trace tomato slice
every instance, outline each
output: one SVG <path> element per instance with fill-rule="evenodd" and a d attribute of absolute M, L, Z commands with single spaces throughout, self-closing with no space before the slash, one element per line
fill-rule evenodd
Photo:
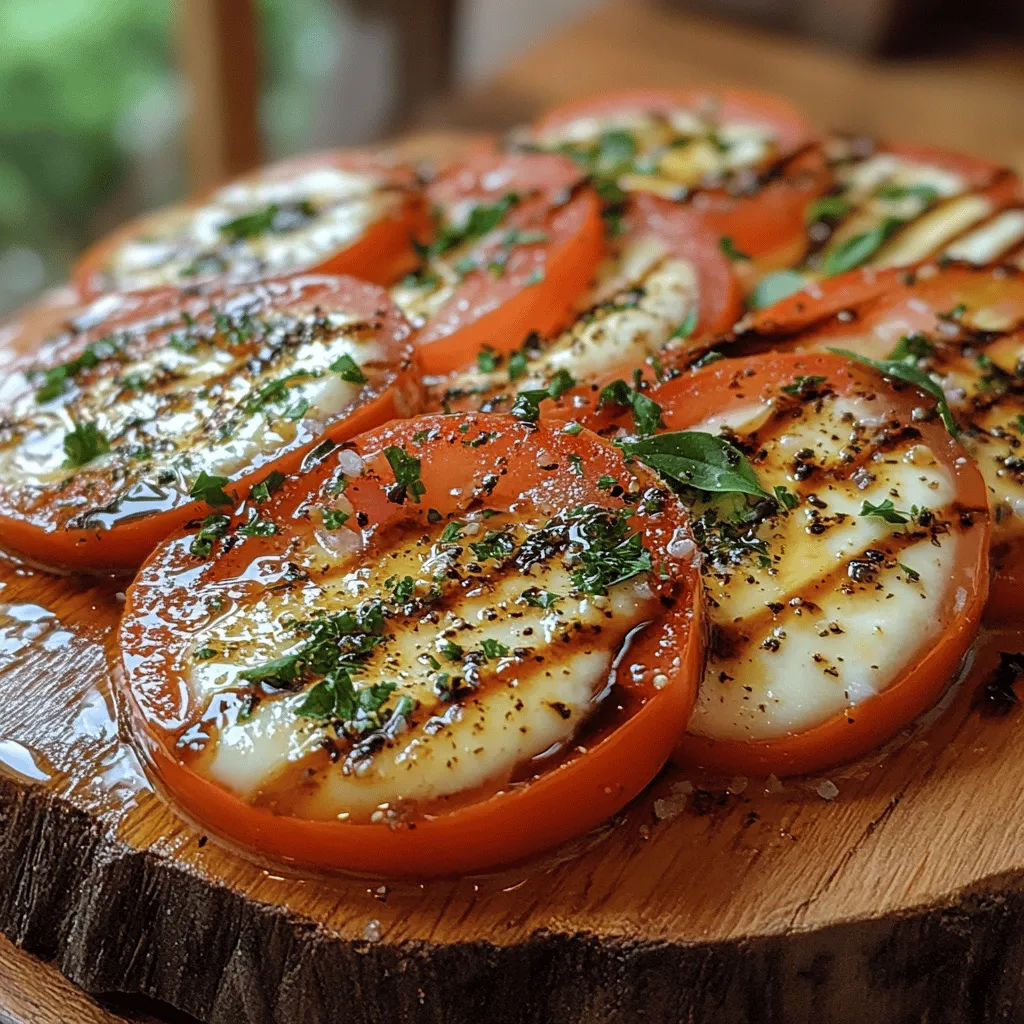
<path fill-rule="evenodd" d="M 942 269 L 929 265 L 910 275 L 903 272 L 855 272 L 822 284 L 819 299 L 806 293 L 763 313 L 751 337 L 772 345 L 806 351 L 841 347 L 873 360 L 905 359 L 940 383 L 961 430 L 962 443 L 977 460 L 988 487 L 993 517 L 993 580 L 987 616 L 1011 621 L 1021 618 L 1018 585 L 1024 576 L 1024 478 L 1019 457 L 1024 427 L 1024 275 L 1020 271 L 949 266 Z"/>
<path fill-rule="evenodd" d="M 555 109 L 534 126 L 529 138 L 533 145 L 569 153 L 591 173 L 602 196 L 612 202 L 629 193 L 648 192 L 676 202 L 690 202 L 711 231 L 722 237 L 723 249 L 735 257 L 738 272 L 745 278 L 800 261 L 805 247 L 804 215 L 809 203 L 829 187 L 829 174 L 814 130 L 800 112 L 783 101 L 766 95 L 735 90 L 692 89 L 679 91 L 639 90 L 592 97 Z"/>
<path fill-rule="evenodd" d="M 246 282 L 303 273 L 349 274 L 386 286 L 416 265 L 415 238 L 428 232 L 429 222 L 414 170 L 368 152 L 340 151 L 305 156 L 266 167 L 222 186 L 200 200 L 142 216 L 98 242 L 81 257 L 72 273 L 73 283 L 86 298 L 105 292 Z"/>
<path fill-rule="evenodd" d="M 424 371 L 433 374 L 445 373 L 470 365 L 484 344 L 504 353 L 518 348 L 532 331 L 545 336 L 569 321 L 574 302 L 590 282 L 605 248 L 597 194 L 582 186 L 583 176 L 570 160 L 549 154 L 500 155 L 479 150 L 432 183 L 427 192 L 438 221 L 437 233 L 420 268 L 392 289 L 392 296 L 417 327 L 417 348 Z"/>
<path fill-rule="evenodd" d="M 261 854 L 319 868 L 420 876 L 473 871 L 516 860 L 589 831 L 632 799 L 664 764 L 692 710 L 703 657 L 702 605 L 688 521 L 682 506 L 640 467 L 627 467 L 620 453 L 590 433 L 571 434 L 501 416 L 427 416 L 382 427 L 330 452 L 260 504 L 253 499 L 211 539 L 195 523 L 156 550 L 129 590 L 121 631 L 123 662 L 140 742 L 162 786 L 206 827 Z M 258 519 L 261 530 L 238 530 Z"/>
<path fill-rule="evenodd" d="M 995 263 L 1024 239 L 1024 214 L 1018 209 L 1024 196 L 1020 181 L 1012 172 L 989 162 L 931 147 L 838 138 L 827 144 L 834 189 L 807 210 L 808 257 L 801 264 L 759 282 L 751 303 L 759 309 L 798 289 L 803 281 L 832 277 L 860 267 L 884 268 L 911 266 L 936 258 L 961 260 L 979 265 Z"/>
<path fill-rule="evenodd" d="M 48 341 L 40 351 L 15 363 L 0 390 L 0 524 L 6 546 L 45 564 L 101 572 L 132 571 L 164 536 L 217 504 L 230 507 L 234 498 L 267 474 L 291 471 L 322 438 L 343 439 L 395 416 L 408 414 L 420 399 L 411 372 L 411 328 L 381 288 L 351 279 L 309 276 L 185 297 L 174 291 L 105 297 L 70 318 L 78 328 Z"/>
<path fill-rule="evenodd" d="M 615 378 L 625 366 L 701 347 L 708 337 L 724 332 L 734 324 L 742 308 L 742 294 L 731 264 L 718 247 L 716 236 L 707 230 L 693 210 L 644 194 L 629 200 L 610 240 L 610 257 L 598 268 L 596 280 L 581 301 L 572 326 L 548 340 L 535 336 L 518 353 L 506 354 L 487 347 L 478 352 L 476 366 L 434 383 L 429 393 L 432 402 L 456 410 L 509 411 L 519 394 L 548 388 L 554 398 L 578 384 Z M 552 403 L 544 402 L 545 414 L 554 410 Z"/>
<path fill-rule="evenodd" d="M 912 387 L 891 388 L 876 371 L 830 354 L 769 354 L 745 360 L 726 360 L 666 383 L 652 393 L 667 431 L 695 434 L 661 434 L 626 446 L 626 451 L 677 480 L 696 482 L 706 490 L 682 487 L 702 552 L 711 631 L 709 658 L 693 718 L 676 757 L 724 773 L 785 775 L 813 771 L 857 757 L 891 737 L 937 701 L 950 682 L 975 635 L 987 591 L 989 524 L 984 483 L 976 467 L 941 424 L 916 417 L 924 396 Z"/>

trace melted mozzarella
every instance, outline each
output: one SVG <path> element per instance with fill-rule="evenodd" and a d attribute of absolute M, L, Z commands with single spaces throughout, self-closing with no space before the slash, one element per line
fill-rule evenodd
<path fill-rule="evenodd" d="M 762 553 L 726 557 L 718 546 L 705 542 L 706 580 L 712 624 L 711 652 L 690 732 L 715 739 L 744 741 L 773 739 L 811 728 L 886 689 L 943 629 L 939 611 L 948 599 L 959 542 L 953 480 L 926 447 L 912 441 L 877 449 L 872 439 L 884 422 L 873 403 L 863 398 L 832 398 L 804 405 L 797 417 L 773 415 L 771 405 L 744 409 L 748 422 L 731 427 L 765 453 L 754 460 L 762 487 L 784 486 L 801 496 L 800 505 L 759 525 L 756 537 L 766 545 Z M 897 509 L 928 508 L 941 521 L 952 521 L 947 532 L 892 524 L 860 513 L 864 501 L 879 504 L 888 499 Z"/>
<path fill-rule="evenodd" d="M 486 399 L 504 394 L 506 402 L 513 393 L 544 386 L 549 379 L 563 369 L 579 382 L 592 379 L 624 365 L 639 363 L 665 349 L 676 330 L 699 308 L 699 287 L 695 270 L 687 261 L 669 255 L 662 241 L 651 235 L 630 241 L 613 259 L 606 261 L 584 303 L 588 311 L 579 316 L 573 325 L 539 350 L 533 350 L 524 375 L 511 382 L 505 368 L 489 371 L 472 370 L 444 382 L 449 398 L 472 395 L 477 407 Z"/>
<path fill-rule="evenodd" d="M 254 601 L 235 606 L 195 638 L 194 649 L 209 648 L 216 654 L 185 666 L 196 705 L 207 708 L 207 728 L 216 731 L 197 756 L 196 768 L 245 799 L 308 818 L 377 820 L 493 785 L 501 787 L 536 759 L 567 748 L 607 692 L 613 658 L 629 631 L 652 616 L 654 601 L 642 576 L 613 587 L 606 598 L 574 595 L 566 556 L 558 554 L 524 571 L 510 564 L 478 559 L 468 545 L 495 530 L 510 529 L 519 543 L 531 534 L 530 523 L 508 514 L 487 519 L 468 516 L 467 535 L 454 546 L 439 543 L 438 536 L 395 539 L 387 548 L 338 559 L 332 551 L 306 552 L 313 581 L 296 591 L 271 591 Z M 217 697 L 237 690 L 241 669 L 294 652 L 300 644 L 290 622 L 361 607 L 377 599 L 390 604 L 384 643 L 376 647 L 353 681 L 358 691 L 386 681 L 396 684 L 385 705 L 390 712 L 375 748 L 367 755 L 329 723 L 299 713 L 313 683 L 298 693 L 267 691 L 250 715 L 219 717 Z M 407 576 L 415 583 L 414 595 L 421 597 L 440 579 L 443 592 L 422 607 L 404 607 L 392 597 L 393 583 Z M 560 595 L 553 607 L 534 607 L 522 598 L 530 587 Z M 455 697 L 438 693 L 442 672 Z M 450 582 L 451 573 L 472 581 L 467 586 Z M 325 747 L 338 751 L 332 760 L 324 755 Z"/>
<path fill-rule="evenodd" d="M 144 236 L 128 240 L 114 251 L 105 270 L 114 286 L 122 290 L 137 290 L 186 283 L 221 273 L 238 280 L 261 276 L 269 276 L 315 265 L 331 253 L 349 246 L 364 234 L 371 224 L 395 210 L 399 202 L 398 194 L 388 190 L 377 176 L 325 166 L 302 172 L 286 179 L 254 178 L 229 184 L 198 208 L 177 208 L 151 219 Z M 254 232 L 238 240 L 226 226 L 240 218 L 265 212 L 271 204 L 284 208 L 307 203 L 310 214 L 299 213 L 279 227 Z"/>
<path fill-rule="evenodd" d="M 959 235 L 987 218 L 992 211 L 992 203 L 986 196 L 975 194 L 969 194 L 958 197 L 919 217 L 905 228 L 893 241 L 885 245 L 870 265 L 880 267 L 905 266 L 925 260 L 934 253 L 939 251 Z"/>
<path fill-rule="evenodd" d="M 271 313 L 250 321 L 251 333 L 243 343 L 231 343 L 221 332 L 201 327 L 167 333 L 162 344 L 151 344 L 144 336 L 126 337 L 117 355 L 95 371 L 72 379 L 65 394 L 41 403 L 37 398 L 38 379 L 29 371 L 18 371 L 6 382 L 9 399 L 4 433 L 0 435 L 0 475 L 11 484 L 35 487 L 58 484 L 73 474 L 113 474 L 123 497 L 151 503 L 167 489 L 186 493 L 200 472 L 228 477 L 294 441 L 298 435 L 313 436 L 357 401 L 361 387 L 329 369 L 336 359 L 348 355 L 358 367 L 379 364 L 385 354 L 373 331 L 349 315 L 337 311 L 325 319 Z M 77 424 L 94 424 L 109 444 L 110 450 L 78 468 L 68 466 L 64 441 Z M 89 525 L 105 525 L 110 516 L 99 511 Z"/>
<path fill-rule="evenodd" d="M 549 129 L 538 138 L 537 143 L 543 147 L 560 149 L 569 148 L 584 152 L 591 150 L 608 132 L 626 132 L 633 141 L 634 153 L 628 169 L 617 176 L 618 186 L 627 191 L 647 191 L 672 199 L 684 197 L 686 191 L 740 170 L 759 166 L 772 157 L 776 147 L 772 131 L 764 125 L 702 117 L 694 112 L 680 109 L 664 115 L 633 111 L 620 111 L 601 116 L 590 115 L 574 119 Z"/>
<path fill-rule="evenodd" d="M 1003 211 L 981 226 L 957 239 L 944 250 L 943 255 L 950 259 L 965 261 L 979 266 L 991 263 L 1020 244 L 1024 239 L 1024 210 L 1012 209 Z"/>

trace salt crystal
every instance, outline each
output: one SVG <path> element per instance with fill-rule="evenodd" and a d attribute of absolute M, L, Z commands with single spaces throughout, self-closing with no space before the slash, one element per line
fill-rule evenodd
<path fill-rule="evenodd" d="M 748 785 L 748 781 L 747 777 L 737 776 L 730 780 L 727 790 L 730 794 L 738 795 L 744 792 Z"/>
<path fill-rule="evenodd" d="M 780 780 L 774 773 L 768 776 L 765 782 L 764 790 L 766 794 L 776 794 L 783 791 L 783 786 Z"/>
<path fill-rule="evenodd" d="M 382 937 L 382 932 L 381 925 L 379 920 L 374 919 L 367 922 L 363 930 L 363 939 L 368 942 L 375 943 L 380 941 Z"/>
<path fill-rule="evenodd" d="M 835 784 L 829 780 L 822 780 L 816 785 L 816 790 L 819 796 L 828 801 L 834 800 L 838 796 L 839 791 Z"/>

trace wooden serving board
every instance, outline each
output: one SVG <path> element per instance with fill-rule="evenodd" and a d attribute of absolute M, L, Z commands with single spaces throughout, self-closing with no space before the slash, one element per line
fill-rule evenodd
<path fill-rule="evenodd" d="M 940 1022 L 1024 1019 L 1024 731 L 1024 710 L 993 718 L 975 704 L 975 693 L 1003 650 L 1022 650 L 1024 630 L 985 633 L 943 707 L 885 751 L 825 777 L 794 780 L 712 779 L 672 767 L 614 823 L 573 847 L 495 874 L 421 883 L 294 874 L 281 865 L 257 864 L 194 828 L 150 786 L 123 733 L 117 690 L 116 627 L 126 582 L 53 576 L 0 557 L 0 930 L 15 944 L 50 961 L 87 992 L 150 997 L 210 1024 L 431 1022 L 435 1024 L 568 1024 L 716 1022 Z M 71 998 L 38 1020 L 89 1020 Z"/>

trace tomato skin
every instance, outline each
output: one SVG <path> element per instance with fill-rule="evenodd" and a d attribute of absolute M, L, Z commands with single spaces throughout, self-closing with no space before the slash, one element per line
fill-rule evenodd
<path fill-rule="evenodd" d="M 570 321 L 574 303 L 591 281 L 606 247 L 600 200 L 591 189 L 582 187 L 583 174 L 568 158 L 550 154 L 498 154 L 478 150 L 431 185 L 427 191 L 431 205 L 443 209 L 468 201 L 488 205 L 513 192 L 522 199 L 503 219 L 502 227 L 523 231 L 542 230 L 548 240 L 514 248 L 502 275 L 495 279 L 484 266 L 467 274 L 438 312 L 417 331 L 416 340 L 419 359 L 426 374 L 443 374 L 470 365 L 485 344 L 500 352 L 514 351 L 532 331 L 548 336 Z M 500 249 L 500 240 L 492 240 L 487 249 Z"/>
<path fill-rule="evenodd" d="M 409 326 L 381 289 L 350 278 L 305 276 L 230 289 L 213 289 L 187 299 L 174 289 L 128 295 L 117 301 L 116 314 L 85 331 L 48 347 L 42 366 L 57 365 L 79 354 L 87 342 L 134 325 L 167 324 L 151 335 L 158 343 L 185 312 L 201 323 L 213 304 L 253 292 L 264 295 L 268 304 L 277 308 L 336 305 L 370 317 L 379 317 L 382 342 L 391 368 L 364 389 L 365 398 L 345 417 L 328 424 L 324 430 L 273 458 L 257 462 L 229 481 L 228 490 L 243 493 L 273 470 L 290 474 L 298 467 L 306 453 L 326 438 L 340 442 L 379 424 L 418 409 L 421 398 Z M 189 500 L 168 510 L 131 519 L 110 529 L 87 529 L 68 527 L 73 511 L 54 507 L 54 499 L 73 494 L 75 489 L 45 487 L 31 500 L 0 483 L 0 522 L 5 546 L 48 567 L 113 575 L 132 573 L 162 539 L 188 521 L 200 518 L 212 510 L 205 502 Z M 19 370 L 37 364 L 28 352 L 13 365 Z M 20 348 L 31 349 L 30 339 L 22 338 Z M 76 313 L 88 312 L 90 306 L 77 309 Z"/>
<path fill-rule="evenodd" d="M 884 691 L 804 732 L 778 739 L 745 742 L 720 740 L 687 733 L 680 742 L 673 760 L 722 773 L 793 775 L 816 771 L 857 757 L 885 742 L 935 704 L 948 688 L 975 637 L 988 594 L 988 554 L 991 531 L 985 483 L 972 459 L 966 458 L 963 448 L 938 423 L 917 423 L 930 448 L 956 480 L 959 505 L 973 514 L 976 523 L 965 536 L 966 551 L 959 565 L 958 585 L 963 588 L 963 606 L 954 615 L 955 587 L 950 588 L 944 612 L 952 619 L 941 639 Z M 879 391 L 884 386 L 881 377 L 867 368 L 827 353 L 769 354 L 754 359 L 724 360 L 694 374 L 671 380 L 650 394 L 661 406 L 666 430 L 685 430 L 732 406 L 737 407 L 801 375 L 826 377 L 840 395 L 860 385 Z M 913 409 L 920 401 L 915 389 L 892 393 L 893 404 L 903 421 L 912 423 Z"/>
<path fill-rule="evenodd" d="M 683 202 L 695 210 L 710 233 L 730 240 L 735 249 L 751 258 L 737 263 L 737 271 L 752 284 L 756 275 L 798 263 L 806 251 L 805 212 L 810 203 L 829 189 L 832 180 L 815 130 L 798 110 L 779 98 L 750 91 L 731 89 L 712 90 L 691 88 L 680 90 L 634 90 L 594 96 L 562 105 L 541 118 L 532 129 L 538 138 L 580 117 L 635 112 L 667 113 L 681 109 L 692 110 L 713 109 L 721 119 L 766 126 L 774 132 L 776 148 L 772 156 L 751 168 L 756 174 L 768 176 L 751 195 L 733 195 L 721 187 L 701 188 Z"/>
<path fill-rule="evenodd" d="M 320 167 L 338 168 L 345 171 L 380 175 L 386 186 L 404 192 L 403 199 L 398 209 L 372 223 L 361 237 L 317 262 L 296 267 L 287 273 L 275 272 L 265 276 L 277 279 L 294 276 L 314 274 L 351 275 L 381 286 L 389 285 L 415 266 L 417 259 L 414 241 L 430 234 L 430 220 L 412 168 L 394 164 L 370 152 L 341 150 L 303 156 L 277 163 L 236 179 L 233 183 L 285 181 L 301 173 Z M 80 256 L 71 270 L 71 282 L 85 301 L 111 291 L 125 290 L 110 286 L 104 279 L 112 254 L 124 244 L 148 233 L 171 211 L 161 210 L 136 218 L 97 241 Z M 241 282 L 232 280 L 230 272 L 220 275 L 210 275 L 182 281 L 179 287 Z M 185 203 L 173 210 L 198 210 L 214 200 L 224 185 L 220 185 L 194 201 Z"/>
<path fill-rule="evenodd" d="M 651 584 L 677 596 L 673 607 L 629 646 L 630 665 L 644 666 L 621 680 L 625 717 L 611 730 L 533 779 L 447 813 L 415 821 L 415 827 L 298 819 L 254 807 L 191 770 L 174 753 L 176 739 L 190 716 L 189 700 L 173 669 L 189 613 L 174 610 L 197 606 L 205 589 L 254 560 L 282 549 L 289 537 L 248 537 L 218 561 L 189 572 L 186 550 L 191 533 L 178 534 L 151 556 L 128 591 L 121 631 L 121 647 L 137 739 L 161 786 L 207 828 L 262 855 L 316 868 L 396 876 L 427 876 L 466 873 L 516 861 L 590 831 L 639 793 L 665 763 L 693 708 L 703 663 L 704 613 L 696 565 L 668 555 L 665 548 L 677 529 L 688 523 L 684 510 L 670 498 L 664 511 L 641 525 L 657 564 L 671 565 L 673 580 Z M 614 508 L 618 504 L 594 483 L 601 471 L 626 472 L 619 452 L 587 432 L 574 436 L 500 415 L 421 417 L 385 426 L 352 441 L 366 468 L 344 491 L 371 531 L 411 515 L 426 521 L 428 506 L 444 514 L 466 503 L 450 493 L 452 483 L 468 494 L 468 484 L 494 470 L 499 458 L 514 460 L 515 474 L 503 476 L 488 500 L 500 505 L 525 492 L 551 501 L 552 474 L 540 470 L 530 452 L 581 455 L 592 471 L 585 476 L 559 473 L 557 502 L 595 501 Z M 420 456 L 426 492 L 420 505 L 395 505 L 384 493 L 394 480 L 381 453 L 394 444 Z M 283 522 L 325 485 L 333 468 L 327 462 L 287 484 L 260 512 Z M 463 444 L 487 431 L 501 435 L 476 449 Z M 438 436 L 416 447 L 413 436 L 436 428 Z M 243 586 L 255 586 L 251 574 Z"/>

